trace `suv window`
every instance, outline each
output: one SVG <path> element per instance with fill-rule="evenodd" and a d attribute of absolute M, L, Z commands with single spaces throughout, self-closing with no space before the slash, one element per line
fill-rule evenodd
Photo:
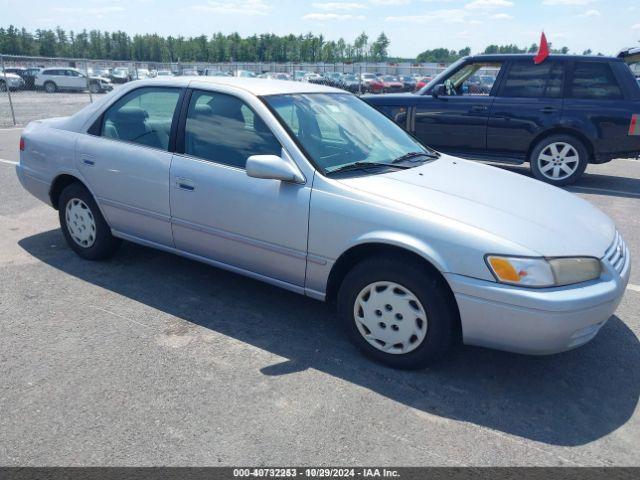
<path fill-rule="evenodd" d="M 248 156 L 269 154 L 280 155 L 282 147 L 267 126 L 257 114 L 241 100 L 230 95 L 201 91 L 194 91 L 190 100 L 186 121 L 184 136 L 184 149 L 186 154 L 215 162 L 244 169 Z"/>
<path fill-rule="evenodd" d="M 105 112 L 102 127 L 101 136 L 135 143 L 164 150 L 168 149 L 171 126 L 180 94 L 179 88 L 148 87 L 134 90 L 119 100 Z"/>
<path fill-rule="evenodd" d="M 445 86 L 447 90 L 447 95 L 489 95 L 502 66 L 500 62 L 476 62 L 467 64 L 455 72 L 444 81 Z"/>
<path fill-rule="evenodd" d="M 590 62 L 578 61 L 575 64 L 571 86 L 571 96 L 575 98 L 588 99 L 621 99 L 623 96 L 620 88 L 608 63 L 602 62 Z"/>
<path fill-rule="evenodd" d="M 530 61 L 519 61 L 512 64 L 508 72 L 501 92 L 501 96 L 508 97 L 520 97 L 531 98 L 548 97 L 557 98 L 562 96 L 562 90 L 564 71 L 564 62 L 552 61 L 548 61 L 537 65 Z"/>

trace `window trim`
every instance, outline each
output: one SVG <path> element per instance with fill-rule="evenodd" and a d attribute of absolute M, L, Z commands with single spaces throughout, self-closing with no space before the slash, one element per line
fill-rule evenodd
<path fill-rule="evenodd" d="M 251 110 L 254 115 L 264 122 L 272 136 L 273 136 L 280 146 L 281 154 L 285 148 L 272 130 L 269 125 L 257 111 L 242 98 L 229 92 L 223 92 L 211 89 L 196 88 L 188 87 L 185 93 L 177 124 L 175 148 L 174 153 L 185 157 L 194 159 L 216 165 L 231 168 L 245 172 L 247 167 L 238 167 L 230 164 L 209 159 L 186 153 L 185 150 L 185 133 L 187 116 L 192 96 L 194 92 L 201 92 L 212 95 L 224 95 L 232 97 L 238 100 Z"/>
<path fill-rule="evenodd" d="M 503 98 L 526 99 L 560 100 L 566 97 L 566 92 L 568 81 L 569 72 L 571 71 L 571 67 L 570 62 L 555 58 L 552 58 L 547 61 L 556 63 L 562 66 L 563 70 L 562 82 L 560 88 L 560 92 L 559 96 L 548 96 L 544 95 L 534 96 L 506 96 L 504 91 L 505 89 L 507 80 L 513 66 L 519 63 L 526 63 L 528 59 L 510 59 L 504 70 L 504 74 L 496 96 Z M 533 62 L 532 58 L 530 61 Z"/>
<path fill-rule="evenodd" d="M 101 113 L 86 131 L 87 134 L 100 138 L 151 149 L 163 152 L 175 153 L 178 117 L 183 104 L 186 88 L 182 87 L 160 86 L 151 86 L 147 85 L 134 88 L 125 93 L 113 101 L 109 106 L 104 109 Z M 172 118 L 167 149 L 162 149 L 126 140 L 116 139 L 102 135 L 106 113 L 120 100 L 136 91 L 144 89 L 161 89 L 174 91 L 178 91 L 179 94 Z"/>
<path fill-rule="evenodd" d="M 569 65 L 565 92 L 566 94 L 565 98 L 574 100 L 593 101 L 618 101 L 627 99 L 626 93 L 615 71 L 611 66 L 610 62 L 606 61 L 597 61 L 587 59 L 572 60 L 570 65 Z M 620 93 L 620 97 L 616 98 L 593 98 L 595 97 L 588 98 L 578 97 L 573 95 L 573 82 L 577 63 L 603 64 L 610 72 Z"/>

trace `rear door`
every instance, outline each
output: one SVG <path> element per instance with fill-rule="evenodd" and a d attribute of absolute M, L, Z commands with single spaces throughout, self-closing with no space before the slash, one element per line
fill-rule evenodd
<path fill-rule="evenodd" d="M 487 124 L 491 107 L 494 99 L 490 90 L 475 83 L 471 78 L 480 73 L 497 77 L 502 66 L 501 62 L 486 62 L 474 61 L 463 65 L 444 80 L 448 93 L 435 98 L 428 94 L 422 95 L 416 105 L 414 124 L 413 129 L 416 136 L 426 144 L 444 152 L 459 154 L 484 154 L 486 147 Z"/>
<path fill-rule="evenodd" d="M 182 89 L 163 87 L 145 87 L 130 91 L 111 106 L 90 130 L 91 134 L 81 136 L 78 141 L 76 163 L 97 199 L 111 227 L 119 233 L 166 246 L 173 246 L 173 241 L 170 222 L 169 180 L 172 155 L 170 145 Z"/>
<path fill-rule="evenodd" d="M 562 98 L 565 74 L 565 62 L 560 60 L 549 60 L 537 65 L 530 59 L 510 61 L 506 68 L 504 77 L 499 87 L 497 95 L 492 105 L 487 130 L 487 154 L 518 161 L 524 160 L 532 142 L 539 134 L 547 129 L 559 124 L 562 114 L 563 102 Z"/>

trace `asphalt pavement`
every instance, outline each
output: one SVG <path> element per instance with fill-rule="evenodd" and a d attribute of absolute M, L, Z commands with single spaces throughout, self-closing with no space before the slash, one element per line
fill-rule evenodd
<path fill-rule="evenodd" d="M 618 310 L 592 342 L 574 351 L 548 357 L 529 357 L 461 345 L 437 365 L 417 372 L 394 371 L 363 358 L 345 338 L 332 310 L 324 304 L 230 273 L 161 252 L 127 243 L 112 260 L 97 263 L 81 260 L 65 245 L 55 211 L 23 191 L 14 173 L 20 129 L 0 130 L 0 427 L 0 466 L 102 465 L 397 465 L 483 466 L 488 465 L 639 465 L 640 327 L 640 161 L 622 160 L 589 168 L 586 177 L 570 190 L 590 201 L 613 218 L 631 250 L 633 261 L 631 284 Z"/>

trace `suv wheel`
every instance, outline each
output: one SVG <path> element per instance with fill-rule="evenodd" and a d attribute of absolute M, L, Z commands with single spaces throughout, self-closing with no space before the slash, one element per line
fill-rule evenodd
<path fill-rule="evenodd" d="M 90 83 L 89 89 L 92 94 L 95 94 L 100 93 L 101 89 L 99 84 L 95 82 L 91 82 L 93 83 Z"/>
<path fill-rule="evenodd" d="M 48 81 L 44 83 L 44 88 L 47 93 L 54 93 L 57 91 L 57 87 L 55 83 L 51 81 Z"/>
<path fill-rule="evenodd" d="M 110 257 L 117 249 L 122 241 L 112 236 L 111 231 L 89 191 L 79 183 L 73 183 L 65 188 L 61 193 L 58 205 L 59 217 L 62 231 L 69 246 L 81 257 L 90 260 L 100 260 Z"/>
<path fill-rule="evenodd" d="M 394 368 L 415 369 L 424 367 L 447 351 L 451 345 L 454 334 L 455 311 L 450 294 L 439 278 L 404 257 L 372 258 L 361 262 L 346 275 L 338 294 L 338 312 L 352 342 L 367 355 Z"/>
<path fill-rule="evenodd" d="M 584 172 L 588 163 L 588 151 L 582 142 L 570 135 L 553 135 L 542 140 L 536 145 L 531 154 L 530 165 L 533 176 L 539 180 L 558 186 L 567 185 L 575 182 Z"/>

